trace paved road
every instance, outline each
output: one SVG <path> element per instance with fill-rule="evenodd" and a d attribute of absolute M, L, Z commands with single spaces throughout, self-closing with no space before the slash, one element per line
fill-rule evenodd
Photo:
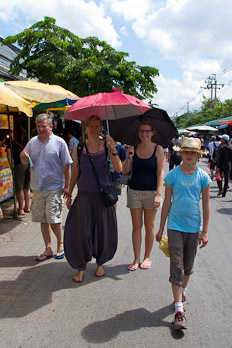
<path fill-rule="evenodd" d="M 187 298 L 188 305 L 186 315 L 188 321 L 189 329 L 181 333 L 174 332 L 171 322 L 173 318 L 172 293 L 168 280 L 169 268 L 169 261 L 159 249 L 156 242 L 152 254 L 152 269 L 128 272 L 127 266 L 133 259 L 131 240 L 131 225 L 129 212 L 126 206 L 126 191 L 120 198 L 118 211 L 119 233 L 119 246 L 114 259 L 106 264 L 106 277 L 99 279 L 94 276 L 95 268 L 94 260 L 89 265 L 82 285 L 73 283 L 72 276 L 76 273 L 65 260 L 51 259 L 43 263 L 36 263 L 33 258 L 44 249 L 38 223 L 30 223 L 30 215 L 21 221 L 9 221 L 0 223 L 0 342 L 0 348 L 51 348 L 56 347 L 73 348 L 108 347 L 112 348 L 163 347 L 226 347 L 232 347 L 231 331 L 232 303 L 232 282 L 231 269 L 232 253 L 231 249 L 232 239 L 232 207 L 232 189 L 229 190 L 226 198 L 216 198 L 217 190 L 215 180 L 210 188 L 211 206 L 211 215 L 209 232 L 210 240 L 206 248 L 199 250 L 195 265 L 196 270 L 188 287 Z M 202 159 L 200 165 L 207 170 L 206 160 Z M 158 214 L 156 225 L 157 229 L 159 220 Z"/>

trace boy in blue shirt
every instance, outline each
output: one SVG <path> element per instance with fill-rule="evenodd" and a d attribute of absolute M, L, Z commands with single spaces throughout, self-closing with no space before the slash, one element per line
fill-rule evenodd
<path fill-rule="evenodd" d="M 206 246 L 208 242 L 209 203 L 209 185 L 211 181 L 207 173 L 196 165 L 198 159 L 201 153 L 201 143 L 200 139 L 194 138 L 184 138 L 180 150 L 182 158 L 182 164 L 169 172 L 164 179 L 165 183 L 165 197 L 162 208 L 161 215 L 160 228 L 156 235 L 156 240 L 160 242 L 167 217 L 169 221 L 167 225 L 170 260 L 170 275 L 169 280 L 172 284 L 172 288 L 175 308 L 174 329 L 178 330 L 187 328 L 187 323 L 184 312 L 186 301 L 185 293 L 190 276 L 193 272 L 193 266 L 194 260 L 197 250 L 198 243 L 201 248 Z M 203 224 L 201 227 L 201 217 L 199 204 L 202 193 Z"/>

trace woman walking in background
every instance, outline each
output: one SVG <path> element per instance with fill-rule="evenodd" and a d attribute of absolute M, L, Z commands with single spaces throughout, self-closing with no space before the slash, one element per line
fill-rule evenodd
<path fill-rule="evenodd" d="M 148 121 L 142 121 L 139 127 L 139 137 L 141 141 L 135 151 L 133 146 L 127 150 L 127 158 L 123 165 L 123 174 L 127 174 L 132 173 L 127 194 L 127 206 L 130 210 L 132 221 L 132 239 L 134 254 L 134 261 L 127 267 L 131 271 L 135 271 L 139 267 L 142 269 L 150 269 L 152 261 L 150 259 L 155 233 L 155 229 L 154 229 L 156 213 L 161 203 L 161 197 L 163 184 L 164 168 L 165 161 L 163 148 L 152 141 L 155 130 L 152 123 Z M 145 251 L 142 263 L 140 265 L 140 259 L 142 236 L 143 217 L 144 218 L 145 234 Z"/>

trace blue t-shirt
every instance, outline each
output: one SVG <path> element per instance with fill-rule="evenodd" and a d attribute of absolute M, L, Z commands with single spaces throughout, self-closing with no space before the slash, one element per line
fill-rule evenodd
<path fill-rule="evenodd" d="M 71 153 L 71 157 L 73 160 L 73 151 L 75 147 L 75 146 L 79 144 L 79 140 L 74 137 L 72 137 L 69 141 L 68 145 L 72 152 Z"/>
<path fill-rule="evenodd" d="M 199 204 L 200 202 L 200 197 L 202 189 L 209 185 L 211 181 L 208 174 L 205 171 L 198 167 L 193 175 L 186 175 L 182 173 L 180 165 L 167 174 L 164 179 L 168 186 L 172 188 L 172 200 L 171 207 L 169 212 L 167 229 L 177 230 L 183 232 L 198 233 L 201 229 L 201 216 Z"/>
<path fill-rule="evenodd" d="M 124 146 L 120 144 L 117 144 L 116 147 L 117 152 L 122 163 L 123 162 L 125 161 L 127 157 L 126 150 Z M 112 177 L 112 181 L 116 181 L 120 182 L 121 176 L 122 178 L 122 173 L 118 173 L 114 171 L 114 172 L 111 173 Z"/>
<path fill-rule="evenodd" d="M 28 153 L 31 158 L 33 165 L 31 169 L 31 189 L 36 190 L 42 191 L 47 190 L 58 190 L 63 188 L 65 182 L 64 173 L 64 166 L 73 162 L 69 154 L 68 148 L 66 142 L 62 138 L 57 136 L 52 133 L 45 143 L 42 143 L 39 136 L 33 137 L 27 144 L 24 150 Z"/>

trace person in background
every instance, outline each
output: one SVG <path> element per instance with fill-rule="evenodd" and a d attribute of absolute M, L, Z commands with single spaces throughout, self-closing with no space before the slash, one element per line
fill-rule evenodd
<path fill-rule="evenodd" d="M 219 172 L 221 177 L 224 176 L 224 186 L 222 191 L 222 181 L 218 179 L 217 183 L 219 191 L 217 195 L 217 196 L 221 196 L 225 198 L 228 187 L 228 184 L 231 167 L 232 155 L 232 147 L 229 143 L 229 135 L 225 134 L 224 133 L 221 137 L 221 144 L 219 147 L 218 154 L 217 167 L 216 171 L 218 174 Z"/>
<path fill-rule="evenodd" d="M 77 146 L 79 144 L 79 140 L 74 136 L 74 131 L 72 130 L 68 130 L 68 136 L 69 140 L 68 143 L 69 153 L 73 161 L 73 153 L 75 146 Z M 71 165 L 71 171 L 72 169 L 72 163 Z"/>
<path fill-rule="evenodd" d="M 113 186 L 115 190 L 118 195 L 121 195 L 122 186 L 120 181 L 122 176 L 122 172 L 120 173 L 118 173 L 114 171 L 112 171 L 111 174 L 112 182 L 112 186 Z M 122 163 L 126 160 L 127 156 L 125 147 L 119 143 L 115 142 L 116 147 L 116 151 Z M 117 202 L 115 205 L 115 209 L 117 209 Z"/>
<path fill-rule="evenodd" d="M 44 261 L 53 256 L 52 243 L 52 231 L 55 235 L 57 240 L 57 246 L 56 259 L 62 259 L 64 256 L 62 223 L 63 199 L 68 193 L 71 173 L 70 166 L 72 162 L 66 142 L 62 138 L 57 136 L 52 133 L 52 116 L 47 114 L 39 114 L 36 118 L 37 135 L 30 140 L 20 155 L 21 162 L 26 165 L 30 159 L 31 163 L 31 188 L 33 192 L 31 211 L 32 211 L 32 222 L 41 222 L 41 230 L 45 246 L 45 251 L 35 258 L 36 261 Z"/>
<path fill-rule="evenodd" d="M 214 174 L 214 172 L 215 168 L 217 164 L 218 156 L 218 150 L 221 143 L 220 140 L 219 136 L 214 136 L 214 134 L 211 138 L 211 142 L 208 143 L 209 155 L 209 162 L 208 160 L 210 171 L 210 176 L 212 180 L 215 175 Z"/>
<path fill-rule="evenodd" d="M 181 145 L 181 141 L 179 139 L 179 134 L 177 133 L 173 138 L 171 141 L 168 150 L 169 148 L 169 171 L 171 170 L 176 166 L 180 165 L 182 159 L 180 155 L 179 151 L 175 150 L 176 147 L 178 147 L 178 149 Z"/>
<path fill-rule="evenodd" d="M 209 185 L 211 181 L 207 173 L 197 166 L 197 162 L 202 152 L 200 139 L 196 138 L 184 138 L 180 151 L 182 158 L 182 164 L 168 173 L 164 179 L 165 183 L 165 197 L 162 207 L 160 225 L 159 230 L 156 235 L 156 240 L 160 243 L 167 217 L 168 221 L 167 227 L 168 231 L 168 240 L 170 259 L 170 275 L 169 280 L 172 285 L 175 309 L 175 316 L 173 321 L 175 330 L 179 330 L 187 328 L 187 323 L 184 312 L 186 305 L 186 290 L 189 279 L 193 271 L 193 265 L 198 243 L 201 248 L 206 246 L 208 242 L 209 204 Z M 202 196 L 203 224 L 201 227 L 201 216 L 199 204 L 201 194 Z"/>
<path fill-rule="evenodd" d="M 166 161 L 169 161 L 169 152 L 168 147 L 164 148 L 163 149 L 165 156 Z"/>
<path fill-rule="evenodd" d="M 127 193 L 127 206 L 130 210 L 132 221 L 132 241 L 134 253 L 134 261 L 127 267 L 131 271 L 136 271 L 139 267 L 142 269 L 150 269 L 152 262 L 150 258 L 155 236 L 155 231 L 154 227 L 157 210 L 160 206 L 161 202 L 161 197 L 163 185 L 164 167 L 165 163 L 163 147 L 153 142 L 152 137 L 155 133 L 155 129 L 152 123 L 148 121 L 142 121 L 139 126 L 139 134 L 140 142 L 135 150 L 133 146 L 128 148 L 127 153 L 127 158 L 123 164 L 123 174 L 126 175 L 132 172 Z M 140 257 L 142 237 L 143 218 L 144 218 L 145 234 L 145 251 L 142 263 L 140 265 Z"/>
<path fill-rule="evenodd" d="M 22 164 L 20 158 L 20 154 L 24 147 L 12 139 L 12 151 L 13 159 L 14 163 L 12 165 L 11 158 L 11 150 L 8 144 L 6 148 L 8 161 L 11 168 L 14 167 L 14 174 L 15 186 L 16 194 L 18 202 L 18 214 L 22 216 L 26 213 L 30 213 L 30 172 L 29 163 L 25 164 Z"/>

